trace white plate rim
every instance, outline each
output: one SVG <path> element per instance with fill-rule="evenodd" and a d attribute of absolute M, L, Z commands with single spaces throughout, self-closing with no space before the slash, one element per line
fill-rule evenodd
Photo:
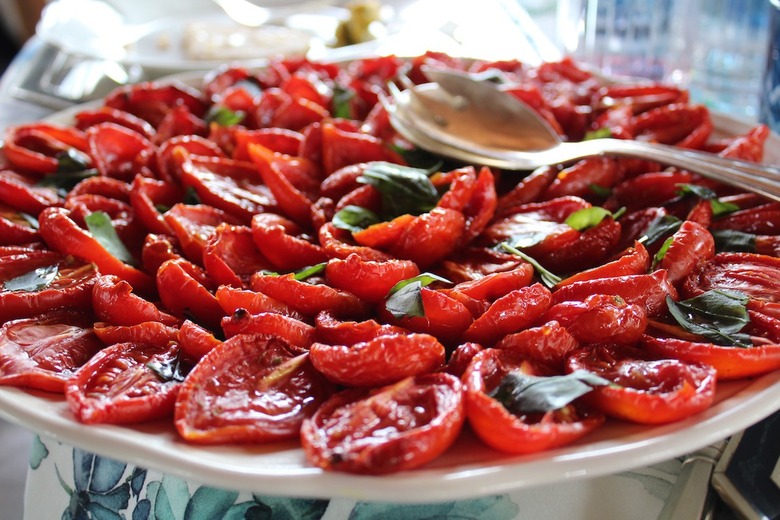
<path fill-rule="evenodd" d="M 581 441 L 563 448 L 525 456 L 505 456 L 486 448 L 467 431 L 449 452 L 426 467 L 417 470 L 377 477 L 323 471 L 308 464 L 298 443 L 281 443 L 268 446 L 227 446 L 213 447 L 188 444 L 178 438 L 171 421 L 156 422 L 135 427 L 102 425 L 82 425 L 75 420 L 62 396 L 0 386 L 0 417 L 46 437 L 101 455 L 212 486 L 256 492 L 271 495 L 419 503 L 469 499 L 536 486 L 612 474 L 656 463 L 686 454 L 727 437 L 765 418 L 780 408 L 780 374 L 779 370 L 757 378 L 719 383 L 716 404 L 700 414 L 672 424 L 648 427 L 612 421 Z M 755 125 L 726 115 L 711 113 L 719 135 L 742 135 Z M 765 148 L 768 161 L 780 164 L 780 136 L 772 133 Z M 68 124 L 75 113 L 93 102 L 56 113 L 47 118 L 47 122 Z M 187 83 L 193 83 L 195 78 L 188 74 Z"/>

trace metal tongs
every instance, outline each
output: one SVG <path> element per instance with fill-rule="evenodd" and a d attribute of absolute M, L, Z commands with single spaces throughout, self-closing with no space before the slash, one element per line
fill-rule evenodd
<path fill-rule="evenodd" d="M 512 170 L 528 171 L 541 166 L 565 163 L 590 156 L 607 155 L 640 158 L 691 171 L 725 184 L 752 191 L 780 202 L 780 168 L 721 157 L 714 154 L 647 142 L 606 138 L 575 142 L 563 142 L 558 134 L 532 109 L 516 97 L 501 91 L 500 87 L 483 74 L 475 74 L 449 69 L 426 67 L 423 72 L 433 82 L 419 85 L 407 84 L 405 90 L 390 87 L 394 103 L 386 103 L 393 126 L 405 137 L 419 146 L 432 152 L 470 162 Z"/>

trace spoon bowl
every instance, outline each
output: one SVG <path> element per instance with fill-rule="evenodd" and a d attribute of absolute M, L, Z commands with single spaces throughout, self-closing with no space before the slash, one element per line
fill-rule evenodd
<path fill-rule="evenodd" d="M 434 82 L 418 85 L 407 84 L 405 90 L 390 87 L 394 103 L 386 103 L 391 122 L 402 135 L 419 146 L 432 152 L 470 162 L 511 170 L 528 171 L 544 165 L 562 164 L 590 156 L 605 155 L 641 158 L 692 171 L 726 184 L 751 190 L 780 202 L 780 168 L 720 157 L 713 154 L 646 142 L 606 138 L 575 142 L 564 142 L 548 123 L 527 105 L 492 81 L 496 76 L 494 72 L 477 74 L 439 68 L 425 68 L 424 73 Z"/>

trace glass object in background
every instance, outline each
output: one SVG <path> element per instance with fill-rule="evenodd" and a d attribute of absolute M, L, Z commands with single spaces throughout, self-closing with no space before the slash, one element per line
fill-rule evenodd
<path fill-rule="evenodd" d="M 690 21 L 691 2 L 686 0 L 563 0 L 558 3 L 558 28 L 559 44 L 564 52 L 583 63 L 592 65 L 608 75 L 638 77 L 661 81 L 677 76 L 679 65 L 678 60 L 685 45 L 683 26 Z"/>
<path fill-rule="evenodd" d="M 559 3 L 558 16 L 559 44 L 564 52 L 584 63 L 593 65 L 609 75 L 640 77 L 674 84 L 690 89 L 692 100 L 706 105 L 715 110 L 751 119 L 757 118 L 761 75 L 765 64 L 769 6 L 768 0 L 563 0 Z"/>
<path fill-rule="evenodd" d="M 756 120 L 758 113 L 761 78 L 765 65 L 768 36 L 769 0 L 697 0 L 696 17 L 689 26 L 690 55 L 692 60 L 688 87 L 693 100 L 704 104 L 716 110 Z"/>
<path fill-rule="evenodd" d="M 770 35 L 766 65 L 762 87 L 760 120 L 767 124 L 776 132 L 780 132 L 780 0 L 767 0 L 771 7 L 771 13 L 769 26 Z"/>

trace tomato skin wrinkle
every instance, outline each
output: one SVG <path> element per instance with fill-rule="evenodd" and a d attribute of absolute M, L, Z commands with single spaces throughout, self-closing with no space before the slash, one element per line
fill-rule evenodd
<path fill-rule="evenodd" d="M 303 449 L 315 465 L 326 470 L 341 471 L 364 474 L 382 474 L 416 468 L 428 463 L 450 447 L 459 433 L 464 421 L 464 405 L 460 380 L 450 374 L 432 373 L 407 378 L 389 386 L 372 390 L 356 389 L 342 391 L 323 404 L 313 417 L 304 422 L 301 432 Z"/>

